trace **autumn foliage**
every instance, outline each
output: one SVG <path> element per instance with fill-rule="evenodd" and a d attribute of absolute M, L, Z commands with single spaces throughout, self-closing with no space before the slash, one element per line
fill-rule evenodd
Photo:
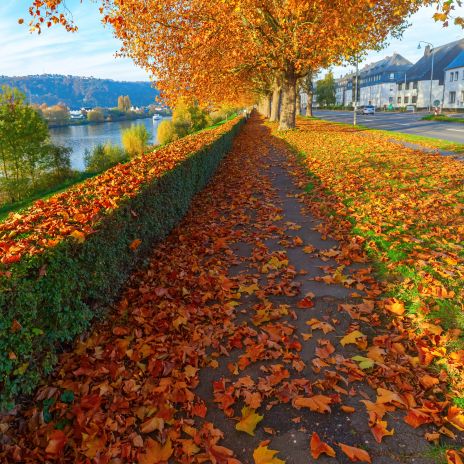
<path fill-rule="evenodd" d="M 319 230 L 343 241 L 344 245 L 336 258 L 341 266 L 334 278 L 343 280 L 343 265 L 349 260 L 361 260 L 364 252 L 376 263 L 378 273 L 390 282 L 384 290 L 386 296 L 378 303 L 387 313 L 396 317 L 394 324 L 414 342 L 417 356 L 411 360 L 411 367 L 434 365 L 441 373 L 441 377 L 449 382 L 456 398 L 461 398 L 464 390 L 464 378 L 462 374 L 464 355 L 463 285 L 464 265 L 461 242 L 464 227 L 462 179 L 464 175 L 464 164 L 453 158 L 404 147 L 386 135 L 319 121 L 301 120 L 298 131 L 286 133 L 284 137 L 299 153 L 304 164 L 310 172 L 311 210 L 328 220 Z M 426 388 L 434 387 L 425 377 L 422 385 Z"/>
<path fill-rule="evenodd" d="M 116 167 L 46 200 L 40 200 L 21 213 L 12 213 L 0 226 L 0 307 L 2 312 L 0 350 L 9 355 L 0 361 L 0 395 L 3 403 L 22 392 L 30 392 L 44 373 L 50 371 L 54 363 L 56 343 L 71 340 L 88 326 L 99 304 L 108 304 L 114 296 L 134 265 L 150 248 L 153 242 L 163 238 L 185 212 L 193 195 L 206 183 L 230 144 L 240 120 L 235 119 L 213 129 L 187 137 L 170 145 Z"/>

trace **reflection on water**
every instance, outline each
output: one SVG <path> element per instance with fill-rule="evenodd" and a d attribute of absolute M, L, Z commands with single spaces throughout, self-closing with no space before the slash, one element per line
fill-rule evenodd
<path fill-rule="evenodd" d="M 133 124 L 145 126 L 152 137 L 148 144 L 157 144 L 157 130 L 159 123 L 163 120 L 153 121 L 149 118 L 132 121 L 111 122 L 92 125 L 72 126 L 56 128 L 51 128 L 50 132 L 52 140 L 55 144 L 69 146 L 72 150 L 71 158 L 72 168 L 79 170 L 84 170 L 84 154 L 86 149 L 91 151 L 96 145 L 108 142 L 115 144 L 121 145 L 121 134 L 122 130 L 129 127 Z"/>

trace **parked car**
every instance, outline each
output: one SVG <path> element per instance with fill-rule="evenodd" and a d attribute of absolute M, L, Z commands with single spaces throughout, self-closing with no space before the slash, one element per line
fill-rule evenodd
<path fill-rule="evenodd" d="M 375 106 L 371 105 L 367 105 L 363 107 L 362 112 L 363 115 L 375 114 Z"/>

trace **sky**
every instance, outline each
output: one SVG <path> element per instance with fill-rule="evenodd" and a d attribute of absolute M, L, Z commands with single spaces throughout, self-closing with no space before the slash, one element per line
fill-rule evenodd
<path fill-rule="evenodd" d="M 72 75 L 132 81 L 149 80 L 149 75 L 143 70 L 137 67 L 130 59 L 116 58 L 115 53 L 120 47 L 120 42 L 113 37 L 110 27 L 105 28 L 101 23 L 97 4 L 87 0 L 82 3 L 78 0 L 67 0 L 66 4 L 71 11 L 80 31 L 76 33 L 68 33 L 60 25 L 44 31 L 41 35 L 29 33 L 27 25 L 29 0 L 0 0 L 0 46 L 1 52 L 0 75 L 17 76 L 48 73 Z M 444 28 L 432 19 L 434 8 L 423 8 L 409 20 L 413 24 L 404 34 L 402 40 L 392 39 L 387 47 L 379 52 L 370 52 L 362 65 L 379 60 L 386 56 L 396 52 L 413 62 L 417 61 L 423 54 L 423 50 L 417 50 L 418 41 L 425 40 L 438 46 L 464 37 L 463 29 L 454 25 Z M 338 77 L 350 71 L 353 67 L 333 67 L 334 75 Z M 26 19 L 23 25 L 17 24 L 20 17 Z M 464 7 L 459 13 L 464 14 Z"/>

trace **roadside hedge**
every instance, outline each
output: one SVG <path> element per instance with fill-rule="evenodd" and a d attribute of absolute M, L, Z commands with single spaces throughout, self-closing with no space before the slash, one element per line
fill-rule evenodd
<path fill-rule="evenodd" d="M 139 163 L 151 163 L 156 167 L 157 160 L 162 158 L 163 151 L 175 154 L 180 161 L 155 177 L 142 183 L 124 198 L 107 200 L 110 204 L 99 209 L 81 228 L 82 232 L 60 225 L 58 230 L 68 233 L 62 238 L 50 237 L 43 225 L 43 218 L 30 219 L 31 225 L 26 233 L 19 214 L 10 221 L 10 235 L 6 227 L 0 228 L 0 250 L 6 258 L 0 266 L 0 400 L 0 407 L 11 407 L 18 395 L 31 393 L 43 377 L 52 371 L 62 345 L 70 342 L 88 328 L 93 318 L 115 299 L 136 264 L 149 254 L 154 243 L 163 239 L 185 214 L 194 195 L 204 187 L 231 146 L 232 141 L 244 120 L 238 118 L 219 127 L 186 137 L 200 146 L 196 151 L 179 156 L 179 151 L 190 145 L 180 140 L 158 150 L 147 161 L 141 158 L 127 164 L 125 169 L 140 169 Z M 16 234 L 14 220 L 22 232 L 16 239 L 18 244 L 24 238 L 39 233 L 43 235 L 43 240 L 35 240 L 35 244 L 21 249 L 22 255 L 11 255 L 18 247 L 7 238 Z M 98 176 L 84 183 L 91 183 L 78 191 L 85 191 L 86 212 L 93 186 L 99 183 Z M 53 210 L 56 217 L 72 216 L 71 206 L 67 212 L 62 206 Z M 113 182 L 124 182 L 125 176 L 115 174 Z M 95 203 L 102 204 L 101 198 L 95 196 Z M 149 165 L 144 168 L 144 172 L 152 173 Z M 41 242 L 49 244 L 40 249 Z M 101 176 L 112 175 L 110 170 Z"/>

